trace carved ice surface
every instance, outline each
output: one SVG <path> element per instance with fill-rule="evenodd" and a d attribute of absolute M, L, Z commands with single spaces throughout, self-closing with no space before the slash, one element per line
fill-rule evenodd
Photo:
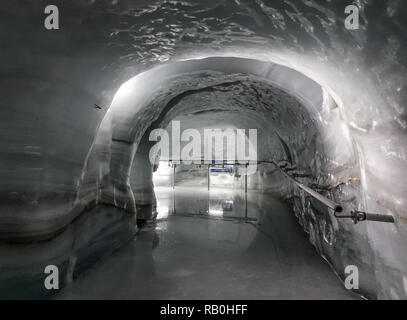
<path fill-rule="evenodd" d="M 60 31 L 46 31 L 41 23 L 46 2 L 37 0 L 1 2 L 0 39 L 6 45 L 0 52 L 0 121 L 1 125 L 0 160 L 0 240 L 27 242 L 49 239 L 61 232 L 90 205 L 104 203 L 142 214 L 156 205 L 145 151 L 149 149 L 148 133 L 155 127 L 166 126 L 174 118 L 182 118 L 185 125 L 199 128 L 199 120 L 213 125 L 258 128 L 259 160 L 275 159 L 289 162 L 302 177 L 300 182 L 320 188 L 324 194 L 342 204 L 346 211 L 356 209 L 392 215 L 397 219 L 395 224 L 367 222 L 354 225 L 351 221 L 335 219 L 326 209 L 287 183 L 271 165 L 260 165 L 256 174 L 249 181 L 252 188 L 280 193 L 292 203 L 293 210 L 316 248 L 343 278 L 345 265 L 359 265 L 361 277 L 360 293 L 373 298 L 407 298 L 405 282 L 407 275 L 406 181 L 407 167 L 407 116 L 406 4 L 400 0 L 377 1 L 372 0 L 360 1 L 360 30 L 344 29 L 344 1 L 233 0 L 177 1 L 55 1 L 63 18 Z"/>

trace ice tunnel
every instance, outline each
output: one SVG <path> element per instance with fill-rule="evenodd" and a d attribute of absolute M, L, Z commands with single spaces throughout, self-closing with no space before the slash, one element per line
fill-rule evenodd
<path fill-rule="evenodd" d="M 44 27 L 46 1 L 4 1 L 0 6 L 1 69 L 0 228 L 0 298 L 116 298 L 118 285 L 123 299 L 165 298 L 270 299 L 407 299 L 407 216 L 406 203 L 407 145 L 406 6 L 401 0 L 329 1 L 320 0 L 114 1 L 53 1 L 60 19 L 57 30 Z M 205 141 L 198 141 L 197 162 L 189 163 L 161 155 L 152 162 L 151 150 L 159 139 L 150 139 L 157 128 L 166 131 L 171 138 L 191 128 L 202 138 L 206 129 L 256 131 L 256 169 L 247 175 L 249 163 L 239 162 L 237 158 L 221 163 L 204 159 Z M 45 267 L 54 265 L 59 272 L 57 291 L 44 287 Z M 357 7 L 360 26 L 352 30 L 345 28 L 345 6 Z M 349 267 L 358 269 L 357 285 L 348 288 Z M 180 142 L 180 150 L 190 141 L 190 136 Z"/>

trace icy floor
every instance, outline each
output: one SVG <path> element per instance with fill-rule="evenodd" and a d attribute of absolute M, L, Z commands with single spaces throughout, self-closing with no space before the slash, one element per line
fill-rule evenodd
<path fill-rule="evenodd" d="M 235 217 L 244 217 L 244 193 L 213 189 L 209 195 L 205 188 L 177 187 L 175 193 L 175 204 L 182 203 L 182 207 L 176 205 L 177 211 L 173 215 L 174 193 L 170 188 L 156 188 L 160 212 L 157 222 L 141 229 L 136 239 L 102 260 L 54 297 L 58 299 L 315 299 L 358 299 L 358 296 L 346 290 L 325 261 L 318 255 L 308 241 L 306 236 L 284 203 L 266 194 L 249 193 L 248 202 L 248 211 L 249 223 L 245 223 Z M 193 215 L 188 215 L 184 211 L 189 206 Z M 227 216 L 233 219 L 223 219 Z"/>

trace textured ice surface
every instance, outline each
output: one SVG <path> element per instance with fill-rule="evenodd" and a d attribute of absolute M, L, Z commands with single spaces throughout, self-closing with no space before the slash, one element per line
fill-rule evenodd
<path fill-rule="evenodd" d="M 277 132 L 284 143 L 274 133 L 261 141 L 265 157 L 271 156 L 270 147 L 279 145 L 278 154 L 287 151 L 300 173 L 312 173 L 304 182 L 324 187 L 326 194 L 345 204 L 347 210 L 354 207 L 369 211 L 395 215 L 396 225 L 367 222 L 356 226 L 346 222 L 333 220 L 329 214 L 298 192 L 283 186 L 270 168 L 260 168 L 258 184 L 266 189 L 280 189 L 291 198 L 296 213 L 312 241 L 342 275 L 344 265 L 364 260 L 374 269 L 364 272 L 372 276 L 362 287 L 368 296 L 383 298 L 406 298 L 406 222 L 407 124 L 405 105 L 407 100 L 406 61 L 406 4 L 400 0 L 371 0 L 357 1 L 361 9 L 360 30 L 350 31 L 343 27 L 345 1 L 232 0 L 178 1 L 54 1 L 61 11 L 61 29 L 54 32 L 43 29 L 45 0 L 2 1 L 0 8 L 0 40 L 5 44 L 0 52 L 0 121 L 1 125 L 0 160 L 0 239 L 33 241 L 51 237 L 65 228 L 89 203 L 102 202 L 135 212 L 138 200 L 148 199 L 138 191 L 146 188 L 151 196 L 151 186 L 130 184 L 132 160 L 145 131 L 166 121 L 165 112 L 178 112 L 181 117 L 189 107 L 196 111 L 213 108 L 228 114 L 229 125 L 241 125 L 237 116 L 227 112 L 233 110 L 250 119 L 266 132 Z M 107 113 L 117 89 L 126 81 L 146 70 L 133 92 L 131 85 L 120 89 L 121 93 L 133 95 L 131 101 L 125 99 L 120 103 L 118 95 Z M 250 58 L 251 60 L 216 59 L 190 62 L 184 60 L 214 56 Z"/>
<path fill-rule="evenodd" d="M 60 288 L 74 281 L 80 273 L 92 266 L 97 260 L 113 251 L 134 237 L 137 228 L 135 218 L 122 210 L 108 206 L 101 206 L 87 211 L 72 223 L 62 232 L 49 241 L 14 245 L 0 243 L 0 255 L 1 259 L 0 270 L 0 299 L 37 299 L 49 297 L 55 292 L 45 289 L 44 280 L 46 276 L 44 270 L 46 265 L 56 265 L 59 270 L 59 284 Z"/>

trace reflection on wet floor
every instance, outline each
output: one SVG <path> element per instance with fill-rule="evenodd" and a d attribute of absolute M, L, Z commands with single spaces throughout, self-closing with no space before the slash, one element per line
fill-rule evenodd
<path fill-rule="evenodd" d="M 244 190 L 237 190 L 217 188 L 213 188 L 208 192 L 207 187 L 185 187 L 177 186 L 175 189 L 164 187 L 155 188 L 157 203 L 157 219 L 165 218 L 169 215 L 188 215 L 192 214 L 199 215 L 205 215 L 213 217 L 236 218 L 244 218 L 246 214 Z"/>
<path fill-rule="evenodd" d="M 317 254 L 286 204 L 268 194 L 248 192 L 248 216 L 258 221 L 247 221 L 243 219 L 227 219 L 227 217 L 244 217 L 244 198 L 240 191 L 226 190 L 211 190 L 210 194 L 202 188 L 160 188 L 156 189 L 159 214 L 157 221 L 144 227 L 134 240 L 101 261 L 56 295 L 56 299 L 91 299 L 95 298 L 124 299 L 358 299 L 358 296 L 346 290 L 325 261 Z M 175 215 L 173 209 L 174 199 L 176 206 Z M 183 215 L 182 212 L 195 214 Z"/>

